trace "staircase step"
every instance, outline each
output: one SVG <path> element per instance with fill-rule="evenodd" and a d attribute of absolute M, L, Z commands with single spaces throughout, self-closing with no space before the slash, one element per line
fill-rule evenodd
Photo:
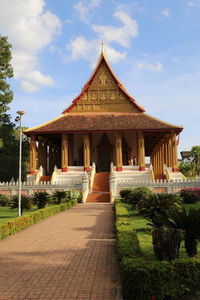
<path fill-rule="evenodd" d="M 94 192 L 108 192 L 109 190 L 109 173 L 96 173 L 94 178 L 93 189 Z"/>
<path fill-rule="evenodd" d="M 51 176 L 41 176 L 39 181 L 42 182 L 50 182 L 51 180 Z"/>
<path fill-rule="evenodd" d="M 88 195 L 87 202 L 110 202 L 110 193 L 108 192 L 92 192 L 92 193 Z"/>

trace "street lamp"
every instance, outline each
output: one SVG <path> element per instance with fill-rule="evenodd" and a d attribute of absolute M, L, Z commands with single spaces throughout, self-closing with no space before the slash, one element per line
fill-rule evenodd
<path fill-rule="evenodd" d="M 22 116 L 26 113 L 23 111 L 17 111 L 18 116 L 16 117 L 15 121 L 19 121 L 20 127 L 19 125 L 20 130 L 19 145 L 19 183 L 18 200 L 18 216 L 21 216 L 21 169 L 22 153 Z"/>

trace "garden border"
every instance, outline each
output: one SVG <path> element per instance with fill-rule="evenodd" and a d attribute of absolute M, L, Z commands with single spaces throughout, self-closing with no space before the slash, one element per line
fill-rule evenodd
<path fill-rule="evenodd" d="M 153 299 L 153 295 L 155 300 L 174 299 L 192 299 L 191 297 L 200 292 L 200 288 L 199 284 L 200 280 L 200 258 L 181 258 L 170 262 L 166 261 L 147 261 L 142 254 L 136 232 L 130 224 L 128 211 L 124 205 L 118 200 L 115 203 L 116 227 L 117 249 L 120 265 L 120 269 L 122 277 L 124 300 L 132 300 L 134 295 L 134 300 L 148 300 Z"/>

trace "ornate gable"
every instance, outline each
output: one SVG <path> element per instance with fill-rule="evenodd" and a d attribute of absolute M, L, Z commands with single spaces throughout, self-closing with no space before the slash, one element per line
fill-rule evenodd
<path fill-rule="evenodd" d="M 91 77 L 85 85 L 80 95 L 75 99 L 70 107 L 62 113 L 71 112 L 69 113 L 84 112 L 142 112 L 144 111 L 126 91 L 120 82 L 114 74 L 105 57 L 103 53 L 100 57 L 98 64 Z"/>

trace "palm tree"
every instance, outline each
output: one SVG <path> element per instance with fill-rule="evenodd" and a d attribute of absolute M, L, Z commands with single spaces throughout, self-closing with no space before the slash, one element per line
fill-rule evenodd
<path fill-rule="evenodd" d="M 177 210 L 172 211 L 168 213 L 168 216 L 164 216 L 162 217 L 162 221 L 165 226 L 169 228 L 173 228 L 180 229 L 184 231 L 184 235 L 185 247 L 187 253 L 189 257 L 193 257 L 193 256 L 197 255 L 197 245 L 198 241 L 200 238 L 200 209 L 190 208 L 189 212 L 187 213 L 186 209 L 184 207 L 181 211 Z"/>

